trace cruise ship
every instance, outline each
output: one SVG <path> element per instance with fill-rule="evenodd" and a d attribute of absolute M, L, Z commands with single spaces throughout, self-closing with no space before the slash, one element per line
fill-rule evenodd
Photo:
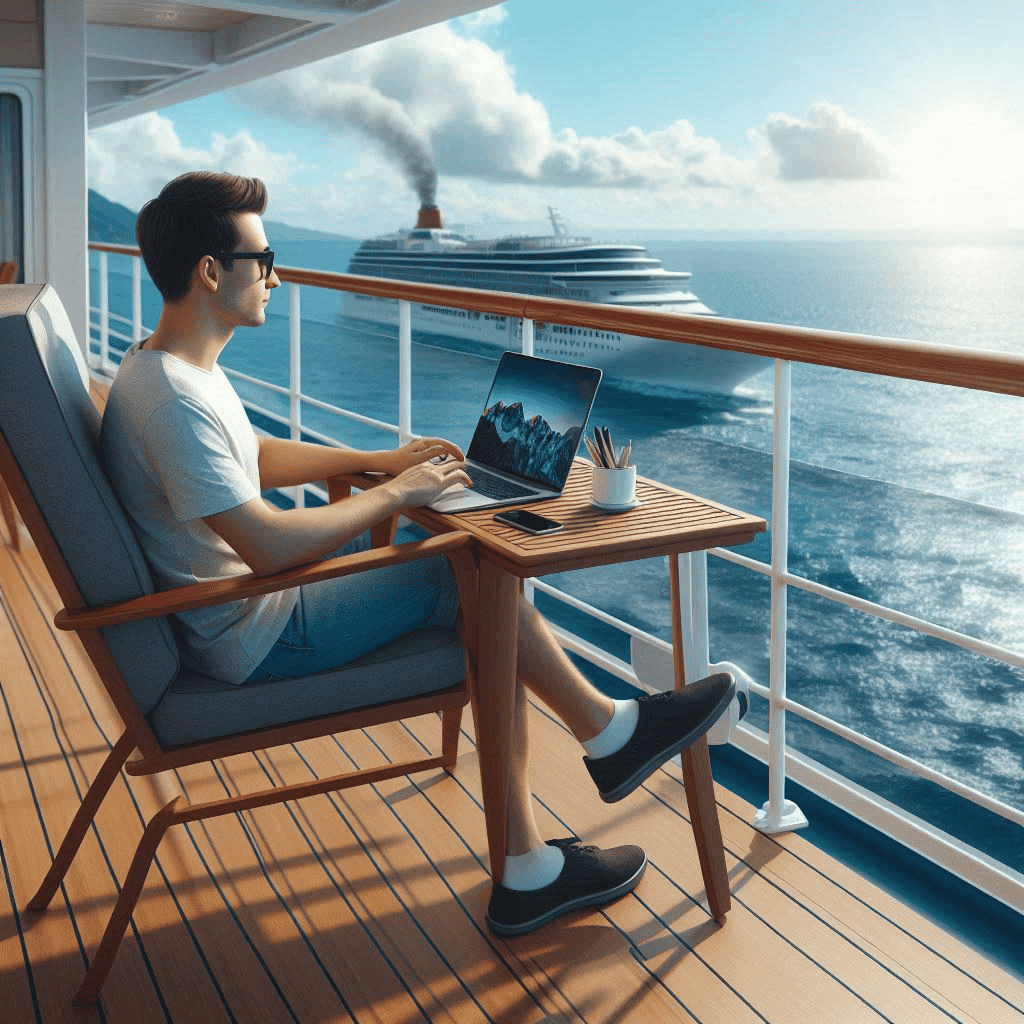
<path fill-rule="evenodd" d="M 349 273 L 452 287 L 465 287 L 666 312 L 707 316 L 713 313 L 690 289 L 691 273 L 666 270 L 642 245 L 601 242 L 568 235 L 558 211 L 548 208 L 554 234 L 483 239 L 470 238 L 443 227 L 438 207 L 423 205 L 414 228 L 362 242 L 350 262 Z M 614 331 L 544 322 L 535 323 L 534 350 L 537 355 L 601 367 L 607 377 L 620 382 L 674 387 L 690 391 L 728 394 L 752 376 L 768 368 L 771 362 L 763 356 L 641 337 Z M 521 348 L 521 327 L 519 318 L 436 305 L 416 304 L 415 321 L 422 331 L 516 352 Z M 347 316 L 379 323 L 396 324 L 399 316 L 396 300 L 348 292 L 342 306 Z"/>
<path fill-rule="evenodd" d="M 791 405 L 808 430 L 816 424 L 789 384 L 790 368 L 809 363 L 1024 398 L 1024 358 L 702 316 L 665 318 L 633 311 L 636 322 L 671 319 L 675 348 L 696 344 L 776 360 L 770 563 L 730 550 L 715 557 L 771 588 L 771 606 L 734 622 L 770 644 L 771 677 L 749 691 L 769 715 L 768 732 L 753 724 L 757 708 L 712 747 L 714 791 L 733 905 L 724 924 L 710 912 L 678 762 L 614 808 L 579 799 L 590 779 L 558 720 L 530 705 L 532 777 L 545 835 L 576 833 L 602 845 L 642 841 L 651 864 L 636 892 L 603 909 L 580 911 L 533 934 L 505 940 L 490 933 L 483 919 L 491 883 L 474 723 L 465 716 L 455 768 L 389 779 L 387 764 L 442 745 L 438 715 L 293 743 L 149 776 L 103 768 L 139 708 L 113 705 L 89 654 L 96 640 L 56 628 L 62 601 L 18 509 L 32 502 L 0 486 L 0 1019 L 30 1024 L 69 1021 L 112 1024 L 324 1024 L 328 1022 L 474 1024 L 635 1024 L 652 1021 L 716 1024 L 1021 1024 L 1024 1020 L 1024 876 L 1020 856 L 1024 811 L 989 797 L 991 719 L 974 719 L 976 773 L 955 780 L 797 701 L 786 673 L 798 674 L 786 635 L 786 594 L 843 604 L 854 615 L 910 631 L 903 641 L 920 664 L 933 662 L 943 641 L 1024 672 L 1024 655 L 981 640 L 818 584 L 799 573 L 808 560 L 802 538 L 788 533 Z M 118 344 L 146 337 L 137 251 L 88 239 L 86 122 L 93 128 L 168 107 L 492 5 L 496 0 L 20 0 L 0 4 L 0 303 L 9 279 L 52 285 L 88 358 L 93 400 L 103 406 Z M 359 408 L 386 418 L 399 441 L 417 426 L 412 391 L 420 366 L 402 341 L 397 408 L 368 388 L 340 411 L 312 393 L 314 373 L 301 374 L 303 289 L 327 289 L 332 309 L 367 279 L 284 266 L 281 292 L 290 291 L 291 368 L 262 381 L 262 410 L 247 399 L 260 429 L 341 444 Z M 523 589 L 565 610 L 559 641 L 608 684 L 664 685 L 674 671 L 672 648 L 651 633 L 558 590 L 549 576 Z M 708 617 L 723 614 L 701 557 L 684 555 L 678 561 L 675 620 L 688 620 L 682 659 L 694 678 L 709 667 Z M 48 910 L 28 906 L 95 778 L 110 788 Z M 876 790 L 891 777 L 905 780 L 907 795 L 934 786 L 962 827 L 959 838 Z M 70 1008 L 109 925 L 126 933 L 95 1006 Z M 614 309 L 546 298 L 521 302 L 568 326 L 615 329 Z M 846 621 L 817 653 L 845 686 L 858 638 Z M 928 537 L 937 616 L 950 586 L 972 586 L 952 575 L 940 532 Z M 628 590 L 670 604 L 662 560 L 638 562 Z M 336 773 L 380 767 L 380 782 L 328 794 L 317 787 Z M 107 260 L 131 262 L 132 301 L 116 307 Z M 977 535 L 979 566 L 1017 553 L 1005 536 Z M 307 795 L 288 804 L 245 802 L 268 783 L 295 786 Z M 425 285 L 377 280 L 372 290 L 412 303 L 424 299 Z M 94 542 L 83 508 L 67 508 L 64 521 L 85 550 Z M 183 803 L 198 817 L 158 837 L 165 810 Z M 850 749 L 826 763 L 816 755 L 824 734 L 841 736 Z M 480 291 L 481 319 L 510 309 L 498 293 Z M 29 414 L 23 432 L 44 460 L 50 445 Z M 129 918 L 111 916 L 125 888 L 140 896 Z M 237 799 L 237 810 L 198 820 L 225 793 Z M 105 567 L 97 565 L 76 584 L 90 593 Z M 903 513 L 893 519 L 893 554 L 906 534 Z M 6 352 L 3 381 L 19 380 Z M 653 445 L 647 476 L 662 471 Z M 322 431 L 313 411 L 335 418 Z M 984 694 L 985 713 L 1004 713 Z"/>

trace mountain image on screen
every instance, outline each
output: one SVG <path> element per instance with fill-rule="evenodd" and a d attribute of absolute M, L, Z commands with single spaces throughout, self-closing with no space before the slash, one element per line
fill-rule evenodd
<path fill-rule="evenodd" d="M 548 483 L 553 487 L 560 487 L 580 443 L 581 429 L 575 426 L 563 433 L 553 430 L 542 416 L 535 415 L 527 419 L 521 401 L 506 405 L 499 400 L 483 411 L 467 457 L 498 469 Z"/>

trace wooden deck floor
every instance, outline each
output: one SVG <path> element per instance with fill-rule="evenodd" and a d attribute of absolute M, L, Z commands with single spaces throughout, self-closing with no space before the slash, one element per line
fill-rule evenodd
<path fill-rule="evenodd" d="M 576 833 L 597 844 L 642 841 L 652 862 L 637 891 L 602 911 L 580 913 L 524 938 L 502 942 L 482 924 L 489 889 L 479 783 L 469 722 L 455 778 L 436 773 L 178 828 L 166 838 L 97 1009 L 72 1010 L 69 1002 L 102 929 L 146 815 L 156 804 L 151 781 L 119 779 L 61 891 L 45 914 L 23 911 L 84 790 L 120 730 L 76 641 L 49 625 L 57 602 L 25 536 L 20 554 L 0 543 L 0 1017 L 3 1024 L 105 1021 L 114 1024 L 405 1022 L 698 1021 L 707 1024 L 820 1024 L 970 1022 L 1001 1024 L 1024 1021 L 1024 986 L 796 836 L 768 838 L 750 828 L 751 806 L 718 788 L 735 907 L 722 928 L 706 912 L 677 765 L 656 774 L 644 789 L 611 809 L 587 797 L 592 791 L 574 744 L 559 723 L 535 709 L 534 777 L 545 829 L 553 836 Z M 436 718 L 237 759 L 165 780 L 195 800 L 275 779 L 295 780 L 437 742 Z"/>

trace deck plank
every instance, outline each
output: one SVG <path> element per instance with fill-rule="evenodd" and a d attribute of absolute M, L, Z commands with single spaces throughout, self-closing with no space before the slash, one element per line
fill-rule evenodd
<path fill-rule="evenodd" d="M 447 1024 L 700 1021 L 704 1024 L 903 1021 L 996 1024 L 1024 1023 L 1024 985 L 797 835 L 765 837 L 748 825 L 754 809 L 722 787 L 716 788 L 735 903 L 723 927 L 712 921 L 706 907 L 677 765 L 669 765 L 626 801 L 609 807 L 597 800 L 574 741 L 549 714 L 533 710 L 534 778 L 542 830 L 552 836 L 574 833 L 600 845 L 639 841 L 652 862 L 636 892 L 601 910 L 571 915 L 532 935 L 502 941 L 483 925 L 489 889 L 484 822 L 470 716 L 465 715 L 458 767 L 451 777 L 439 771 L 174 828 L 165 839 L 97 1010 L 72 1010 L 69 1004 L 106 919 L 146 816 L 178 786 L 194 801 L 283 780 L 298 781 L 439 745 L 437 716 L 182 770 L 156 785 L 146 779 L 119 777 L 52 907 L 39 915 L 23 911 L 87 785 L 121 729 L 78 641 L 51 626 L 58 604 L 32 545 L 23 535 L 19 553 L 0 543 L 0 847 L 5 883 L 0 903 L 0 1020 L 13 1022 L 138 1024 L 245 1021 L 323 1024 L 428 1020 Z"/>
<path fill-rule="evenodd" d="M 749 859 L 761 876 L 798 898 L 810 911 L 900 977 L 912 976 L 917 989 L 954 1015 L 981 1022 L 996 1021 L 1014 1012 L 1013 1003 L 1024 1006 L 1024 985 L 920 915 L 794 834 L 770 837 L 754 832 Z M 730 836 L 734 820 L 739 830 L 748 830 L 753 810 L 723 790 L 723 831 Z"/>
<path fill-rule="evenodd" d="M 350 832 L 349 842 L 368 852 L 375 874 L 350 888 L 376 927 L 381 924 L 368 900 L 381 887 L 394 907 L 392 924 L 385 920 L 378 936 L 393 961 L 404 961 L 418 987 L 429 988 L 448 1010 L 458 1009 L 466 1019 L 500 1019 L 501 1014 L 513 1012 L 517 1020 L 541 1019 L 547 1014 L 519 982 L 515 974 L 494 957 L 492 937 L 482 927 L 477 898 L 467 902 L 465 893 L 481 894 L 489 879 L 480 861 L 448 823 L 438 818 L 412 783 L 401 779 L 336 794 L 333 799 Z M 344 736 L 332 745 L 306 744 L 310 764 L 318 775 L 381 761 L 382 756 L 399 759 L 421 751 L 398 725 Z M 440 772 L 417 775 L 416 780 L 433 790 L 457 787 L 457 783 Z M 458 986 L 443 978 L 444 971 L 450 972 Z"/>
<path fill-rule="evenodd" d="M 649 956 L 648 966 L 670 964 L 677 979 L 667 987 L 687 992 L 706 992 L 712 979 L 697 973 L 728 979 L 732 996 L 773 1018 L 796 1022 L 836 1021 L 883 1020 L 889 1015 L 871 1006 L 881 999 L 899 1014 L 911 1009 L 914 1021 L 938 1020 L 910 989 L 878 970 L 865 958 L 849 959 L 849 947 L 812 918 L 804 921 L 802 908 L 783 898 L 772 901 L 770 886 L 758 895 L 760 880 L 755 872 L 736 883 L 737 859 L 727 846 L 727 861 L 734 879 L 734 906 L 724 927 L 714 925 L 704 904 L 702 884 L 681 788 L 665 773 L 646 791 L 610 808 L 599 804 L 574 743 L 546 715 L 536 714 L 535 748 L 544 750 L 544 773 L 562 783 L 545 791 L 549 813 L 565 829 L 600 843 L 634 841 L 644 846 L 652 863 L 637 895 L 654 915 L 655 935 L 637 934 L 634 945 Z M 812 958 L 791 945 L 779 917 L 796 912 L 799 918 L 795 927 L 802 929 L 803 947 L 815 950 Z M 610 907 L 605 916 L 614 921 L 619 911 Z M 719 993 L 711 1008 L 721 1005 L 725 994 Z M 869 999 L 859 994 L 867 988 L 873 993 Z M 891 991 L 881 991 L 892 980 Z"/>
<path fill-rule="evenodd" d="M 75 786 L 79 783 L 47 722 L 43 702 L 33 699 L 34 679 L 31 674 L 18 675 L 5 666 L 4 683 L 9 725 L 22 741 L 32 744 L 29 769 L 4 781 L 4 821 L 11 831 L 4 839 L 11 863 L 15 906 L 22 909 L 41 880 L 53 850 L 78 803 Z M 25 936 L 41 996 L 41 1020 L 64 1020 L 68 1015 L 67 1001 L 80 982 L 85 969 L 85 953 L 97 941 L 117 892 L 96 834 L 89 834 L 64 884 L 45 913 L 20 911 Z M 116 968 L 123 989 L 111 1002 L 112 1019 L 131 1021 L 141 1006 L 155 1014 L 159 1007 L 133 937 L 129 935 Z M 112 827 L 107 808 L 99 830 Z M 118 810 L 117 793 L 112 793 L 111 808 Z M 14 745 L 5 742 L 5 751 Z"/>

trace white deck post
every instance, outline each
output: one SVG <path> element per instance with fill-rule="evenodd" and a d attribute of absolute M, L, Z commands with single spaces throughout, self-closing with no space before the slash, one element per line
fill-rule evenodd
<path fill-rule="evenodd" d="M 399 300 L 399 445 L 403 445 L 412 438 L 411 408 L 412 396 L 411 335 L 411 303 L 406 300 Z"/>
<path fill-rule="evenodd" d="M 771 629 L 769 727 L 769 799 L 755 815 L 753 825 L 760 831 L 773 834 L 805 827 L 808 821 L 794 802 L 785 799 L 786 767 L 786 739 L 787 583 L 785 577 L 788 571 L 789 482 L 791 411 L 791 362 L 778 359 L 775 364 L 773 443 L 773 483 L 771 533 Z"/>
<path fill-rule="evenodd" d="M 531 356 L 534 354 L 534 320 L 522 317 L 521 346 L 521 350 L 524 355 Z"/>
<path fill-rule="evenodd" d="M 289 414 L 290 434 L 292 440 L 301 440 L 302 429 L 301 416 L 301 319 L 300 286 L 295 283 L 289 283 L 289 346 L 290 362 L 289 385 Z M 292 489 L 293 500 L 296 508 L 304 508 L 305 488 L 300 485 Z"/>
<path fill-rule="evenodd" d="M 709 673 L 708 599 L 707 595 L 706 552 L 698 551 L 678 554 L 678 578 L 682 635 L 684 640 L 683 658 L 687 683 L 703 678 Z"/>
<path fill-rule="evenodd" d="M 108 253 L 100 249 L 98 253 L 98 267 L 100 296 L 99 317 L 99 365 L 101 372 L 107 372 L 109 363 L 109 314 Z"/>
<path fill-rule="evenodd" d="M 143 328 L 142 317 L 141 288 L 141 273 L 142 261 L 140 256 L 133 256 L 131 260 L 132 270 L 132 336 L 133 344 L 136 344 L 142 340 L 142 332 Z"/>

